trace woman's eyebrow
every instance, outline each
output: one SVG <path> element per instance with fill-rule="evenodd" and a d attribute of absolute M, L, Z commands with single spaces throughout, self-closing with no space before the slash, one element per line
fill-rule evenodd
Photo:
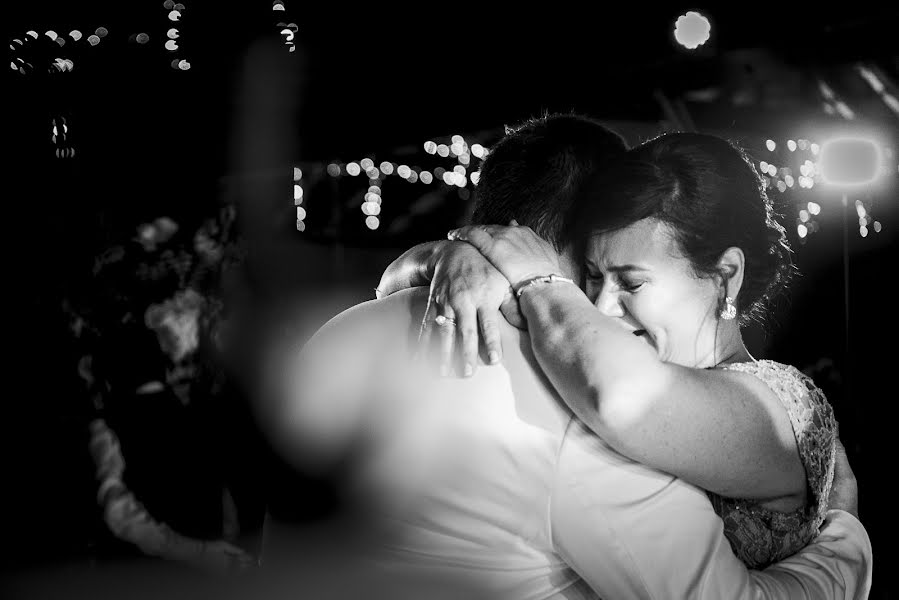
<path fill-rule="evenodd" d="M 617 273 L 624 272 L 644 272 L 649 270 L 648 268 L 636 265 L 630 264 L 625 264 L 623 265 L 614 265 L 608 266 L 606 270 Z"/>

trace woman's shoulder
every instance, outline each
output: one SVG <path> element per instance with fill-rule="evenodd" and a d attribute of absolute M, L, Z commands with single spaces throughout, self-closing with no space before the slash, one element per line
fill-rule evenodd
<path fill-rule="evenodd" d="M 823 391 L 814 383 L 813 379 L 792 365 L 766 359 L 727 364 L 722 367 L 726 370 L 743 372 L 759 378 L 775 393 L 791 414 L 795 411 L 802 412 L 806 411 L 823 412 L 829 414 L 832 418 L 832 410 Z"/>

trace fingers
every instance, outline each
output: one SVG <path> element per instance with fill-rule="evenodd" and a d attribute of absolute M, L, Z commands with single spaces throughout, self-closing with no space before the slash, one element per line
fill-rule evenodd
<path fill-rule="evenodd" d="M 468 242 L 486 257 L 489 258 L 494 242 L 493 236 L 487 226 L 468 226 L 449 232 L 448 238 L 452 240 L 460 240 Z"/>
<path fill-rule="evenodd" d="M 487 362 L 490 364 L 498 364 L 502 359 L 502 346 L 500 334 L 499 316 L 496 310 L 479 308 L 477 311 L 477 315 L 480 326 L 480 330 L 484 340 L 485 349 L 487 354 Z M 477 346 L 475 346 L 475 354 L 477 351 Z"/>
<path fill-rule="evenodd" d="M 456 334 L 456 330 L 455 313 L 452 308 L 448 306 L 444 306 L 440 314 L 436 316 L 435 321 L 437 325 L 438 345 L 439 345 L 438 356 L 441 376 L 448 376 L 451 371 Z"/>
<path fill-rule="evenodd" d="M 473 304 L 468 303 L 455 308 L 457 331 L 461 345 L 461 352 L 462 376 L 471 377 L 477 369 L 479 340 L 478 329 L 478 312 Z"/>

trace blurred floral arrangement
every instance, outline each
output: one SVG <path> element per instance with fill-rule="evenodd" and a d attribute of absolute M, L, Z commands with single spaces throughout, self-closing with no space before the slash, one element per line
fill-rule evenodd
<path fill-rule="evenodd" d="M 220 379 L 214 355 L 221 347 L 225 325 L 225 292 L 223 284 L 228 271 L 237 269 L 242 261 L 241 246 L 235 235 L 236 209 L 228 205 L 221 208 L 215 217 L 207 218 L 189 235 L 184 234 L 182 226 L 170 217 L 163 216 L 137 226 L 133 237 L 123 244 L 112 245 L 94 257 L 90 278 L 79 294 L 63 301 L 63 309 L 67 314 L 71 331 L 78 340 L 82 355 L 79 365 L 80 377 L 91 391 L 95 407 L 99 408 L 110 387 L 101 374 L 94 372 L 94 356 L 116 351 L 109 346 L 143 337 L 139 330 L 152 333 L 157 341 L 160 362 L 167 365 L 164 381 L 151 377 L 137 389 L 137 393 L 155 393 L 167 387 L 186 404 L 190 401 L 190 389 L 202 375 L 204 385 L 214 392 Z"/>

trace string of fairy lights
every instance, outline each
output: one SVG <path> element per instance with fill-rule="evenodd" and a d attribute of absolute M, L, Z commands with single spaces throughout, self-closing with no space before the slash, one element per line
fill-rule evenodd
<path fill-rule="evenodd" d="M 88 37 L 80 29 L 72 29 L 67 35 L 61 35 L 52 29 L 44 32 L 43 37 L 35 30 L 26 31 L 24 35 L 12 38 L 9 45 L 12 56 L 10 62 L 10 69 L 24 75 L 40 71 L 40 61 L 45 60 L 47 55 L 46 48 L 35 48 L 44 37 L 62 49 L 68 47 L 70 51 L 78 44 L 86 43 L 92 47 L 100 46 L 101 41 L 109 35 L 109 30 L 103 26 L 99 26 Z M 51 56 L 46 70 L 51 73 L 57 72 L 62 73 L 74 71 L 75 62 L 70 58 L 62 56 Z M 167 19 L 173 23 L 180 23 L 187 7 L 182 3 L 176 3 L 172 0 L 164 0 L 163 7 L 167 13 Z M 171 26 L 165 33 L 163 46 L 169 53 L 177 53 L 181 49 L 178 41 L 181 35 L 179 28 Z M 143 32 L 130 34 L 128 41 L 140 45 L 147 45 L 151 40 L 150 34 Z M 186 71 L 191 68 L 190 62 L 183 58 L 174 58 L 170 63 L 173 70 Z M 39 62 L 38 68 L 32 61 Z"/>
<path fill-rule="evenodd" d="M 382 200 L 382 186 L 385 179 L 394 176 L 413 184 L 420 183 L 426 185 L 441 183 L 446 186 L 458 188 L 459 196 L 463 201 L 470 198 L 470 186 L 477 186 L 480 174 L 472 164 L 472 159 L 483 160 L 489 155 L 489 149 L 479 143 L 469 144 L 463 136 L 457 134 L 448 139 L 448 143 L 438 143 L 432 140 L 426 141 L 422 147 L 426 154 L 448 159 L 456 163 L 449 168 L 439 166 L 431 170 L 386 160 L 376 164 L 374 157 L 366 157 L 357 161 L 328 163 L 325 173 L 332 178 L 366 176 L 369 184 L 360 207 L 366 225 L 371 230 L 379 229 Z M 303 200 L 302 171 L 299 167 L 294 167 L 294 201 L 297 211 L 296 229 L 301 232 L 305 231 L 305 210 L 301 205 Z"/>
<path fill-rule="evenodd" d="M 479 174 L 475 160 L 483 160 L 490 151 L 479 143 L 469 144 L 461 134 L 445 140 L 425 142 L 423 148 L 426 154 L 450 160 L 453 164 L 431 170 L 387 160 L 377 163 L 372 156 L 349 162 L 330 162 L 324 170 L 331 178 L 367 176 L 369 185 L 362 198 L 360 209 L 367 227 L 375 231 L 380 227 L 384 180 L 395 176 L 413 184 L 429 185 L 436 183 L 458 188 L 459 197 L 466 201 L 470 196 L 470 188 L 477 185 Z M 822 179 L 817 158 L 822 148 L 817 142 L 801 138 L 780 144 L 769 138 L 764 145 L 773 157 L 758 162 L 766 190 L 799 198 L 795 219 L 795 232 L 803 243 L 820 228 L 822 205 L 819 198 L 799 197 L 814 190 Z M 10 69 L 23 75 L 71 73 L 75 67 L 72 49 L 97 47 L 110 33 L 106 27 L 100 25 L 89 35 L 76 28 L 63 35 L 49 29 L 42 35 L 33 29 L 11 39 L 9 46 L 11 52 Z M 170 63 L 175 71 L 190 71 L 191 63 L 181 56 L 181 27 L 186 10 L 184 3 L 165 0 L 162 4 L 169 22 L 178 26 L 170 26 L 160 40 L 166 51 L 175 56 Z M 689 13 L 678 20 L 675 38 L 689 48 L 698 47 L 708 39 L 709 26 L 702 16 Z M 71 115 L 56 114 L 51 118 L 52 140 L 56 158 L 75 158 L 75 152 L 70 139 Z M 848 120 L 856 119 L 856 113 L 825 81 L 818 79 L 818 90 L 822 98 L 824 112 Z M 899 114 L 899 100 L 889 92 L 874 68 L 860 64 L 855 67 L 859 75 L 894 113 Z M 271 10 L 281 19 L 274 24 L 289 52 L 296 52 L 295 39 L 299 30 L 297 23 L 285 21 L 287 10 L 285 0 L 273 0 Z M 857 198 L 855 202 L 861 238 L 882 231 L 882 223 L 876 219 L 870 202 Z M 305 231 L 306 209 L 304 205 L 303 170 L 295 166 L 293 176 L 297 231 Z M 882 157 L 891 165 L 882 167 L 882 172 L 896 175 L 894 151 L 886 146 Z M 150 44 L 152 40 L 148 32 L 130 34 L 129 41 L 139 46 Z M 681 36 L 689 34 L 697 38 L 688 44 L 677 36 L 679 30 Z"/>
<path fill-rule="evenodd" d="M 821 145 L 808 139 L 788 140 L 781 146 L 771 138 L 765 141 L 765 148 L 783 163 L 799 164 L 796 168 L 775 165 L 772 159 L 759 161 L 757 167 L 763 178 L 763 184 L 769 193 L 776 191 L 782 194 L 794 193 L 794 199 L 798 198 L 795 230 L 802 244 L 810 235 L 819 231 L 822 205 L 818 197 L 807 199 L 795 195 L 809 192 L 822 182 L 822 176 L 817 158 L 821 152 Z M 873 206 L 857 198 L 854 203 L 858 217 L 859 235 L 866 238 L 871 232 L 878 233 L 882 231 L 882 224 L 872 213 Z M 894 151 L 889 147 L 883 147 L 882 154 L 884 161 L 880 168 L 880 176 L 896 175 L 899 170 L 889 166 L 894 158 Z M 788 152 L 776 154 L 779 147 L 785 147 Z"/>

